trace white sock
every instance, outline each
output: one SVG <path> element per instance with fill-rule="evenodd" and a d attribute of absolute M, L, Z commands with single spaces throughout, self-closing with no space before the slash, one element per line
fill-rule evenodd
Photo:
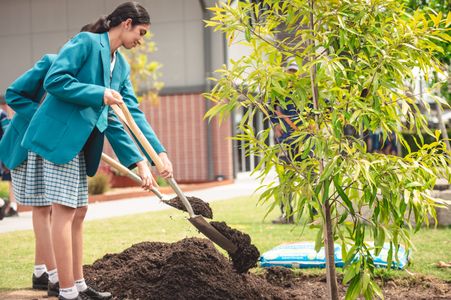
<path fill-rule="evenodd" d="M 84 279 L 85 278 L 80 279 L 75 281 L 75 285 L 77 288 L 78 292 L 80 292 L 84 291 L 88 288 L 86 283 Z"/>
<path fill-rule="evenodd" d="M 0 199 L 0 207 L 4 206 L 5 205 L 5 201 L 1 198 Z"/>
<path fill-rule="evenodd" d="M 73 299 L 78 297 L 78 293 L 77 289 L 74 284 L 74 286 L 73 286 L 69 288 L 60 288 L 59 293 L 59 295 L 67 299 Z"/>
<path fill-rule="evenodd" d="M 55 283 L 59 281 L 57 270 L 58 269 L 55 269 L 48 271 L 49 281 L 54 284 Z"/>
<path fill-rule="evenodd" d="M 15 202 L 10 202 L 10 208 L 15 209 L 13 210 L 17 211 L 17 203 Z"/>
<path fill-rule="evenodd" d="M 34 275 L 37 277 L 39 277 L 47 271 L 46 266 L 45 264 L 40 264 L 42 265 L 35 265 L 34 268 Z"/>

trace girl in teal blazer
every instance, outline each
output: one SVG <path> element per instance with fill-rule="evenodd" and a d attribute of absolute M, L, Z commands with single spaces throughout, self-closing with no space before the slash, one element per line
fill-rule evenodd
<path fill-rule="evenodd" d="M 5 164 L 12 170 L 17 198 L 21 204 L 32 206 L 32 213 L 35 237 L 35 266 L 32 278 L 32 288 L 37 289 L 43 289 L 48 291 L 48 296 L 58 296 L 58 290 L 48 290 L 48 281 L 50 279 L 51 284 L 55 284 L 58 279 L 51 241 L 50 230 L 50 222 L 51 202 L 45 200 L 38 191 L 34 191 L 36 173 L 26 174 L 27 167 L 34 166 L 39 162 L 27 160 L 28 151 L 19 145 L 32 117 L 45 93 L 43 86 L 44 79 L 51 65 L 56 58 L 55 54 L 45 54 L 31 69 L 15 80 L 7 90 L 5 96 L 6 102 L 15 112 L 14 118 L 0 143 L 0 160 L 5 160 Z M 113 115 L 105 132 L 115 152 L 122 164 L 129 165 L 142 159 L 133 146 L 133 142 Z M 164 149 L 149 124 L 138 120 L 146 119 L 144 115 L 134 102 L 125 101 L 138 125 L 154 148 L 162 152 Z M 76 215 L 85 215 L 87 206 L 77 208 Z M 137 99 L 132 95 L 126 99 Z"/>
<path fill-rule="evenodd" d="M 129 48 L 139 45 L 142 37 L 149 28 L 149 16 L 143 7 L 136 3 L 127 2 L 121 5 L 111 14 L 100 21 L 106 31 L 100 34 L 88 33 L 80 33 L 64 46 L 50 69 L 44 82 L 44 86 L 48 93 L 44 102 L 33 117 L 22 141 L 22 146 L 44 158 L 44 181 L 46 197 L 52 201 L 52 233 L 55 255 L 60 281 L 60 292 L 59 299 L 81 299 L 80 295 L 98 299 L 109 299 L 111 295 L 97 292 L 87 287 L 83 279 L 82 266 L 82 226 L 74 226 L 77 222 L 77 216 L 74 208 L 84 204 L 87 194 L 85 187 L 86 174 L 93 175 L 98 167 L 103 144 L 103 132 L 113 117 L 108 118 L 108 105 L 122 103 L 122 97 L 119 92 L 128 91 L 128 75 L 130 68 L 117 49 L 121 46 Z M 145 183 L 145 189 L 151 186 L 150 172 L 146 164 L 142 161 L 137 163 L 139 172 Z M 167 167 L 167 175 L 171 175 L 171 169 Z M 164 151 L 159 154 L 165 156 Z M 72 235 L 72 240 L 67 238 Z"/>

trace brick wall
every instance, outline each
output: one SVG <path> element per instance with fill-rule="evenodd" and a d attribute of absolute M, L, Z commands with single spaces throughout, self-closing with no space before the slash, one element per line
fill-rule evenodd
<path fill-rule="evenodd" d="M 179 182 L 203 182 L 208 181 L 208 167 L 206 126 L 207 122 L 203 120 L 205 109 L 206 100 L 199 94 L 178 94 L 180 95 L 161 96 L 157 104 L 146 102 L 141 103 L 141 107 L 160 140 L 167 150 L 174 167 L 174 173 L 175 179 Z M 231 134 L 231 122 L 229 118 L 219 125 L 217 120 L 211 120 L 213 142 L 213 155 L 214 177 L 218 176 L 222 176 L 226 179 L 232 179 L 233 175 L 232 152 L 232 144 L 229 138 Z M 113 153 L 110 146 L 106 145 L 105 149 L 106 153 L 111 154 Z"/>

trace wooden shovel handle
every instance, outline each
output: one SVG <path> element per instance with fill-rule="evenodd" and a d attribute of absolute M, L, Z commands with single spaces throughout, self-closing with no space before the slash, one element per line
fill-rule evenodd
<path fill-rule="evenodd" d="M 134 173 L 122 164 L 111 157 L 104 153 L 102 153 L 101 159 L 106 163 L 118 171 L 123 175 L 127 176 L 136 182 L 142 185 L 142 180 L 138 175 Z M 153 185 L 150 190 L 161 200 L 164 200 L 164 195 L 159 192 Z"/>
<path fill-rule="evenodd" d="M 162 172 L 165 168 L 163 163 L 161 159 L 153 148 L 148 141 L 134 120 L 125 104 L 117 105 L 115 104 L 110 106 L 118 117 L 126 124 L 142 146 L 147 154 L 150 156 L 156 167 L 159 172 Z"/>

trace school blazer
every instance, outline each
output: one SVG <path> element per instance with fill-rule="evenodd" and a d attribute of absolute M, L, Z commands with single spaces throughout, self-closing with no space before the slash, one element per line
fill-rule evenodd
<path fill-rule="evenodd" d="M 83 32 L 77 35 L 64 45 L 48 72 L 44 82 L 44 87 L 47 92 L 46 99 L 33 117 L 22 141 L 23 147 L 57 164 L 64 164 L 73 159 L 83 149 L 86 159 L 87 175 L 91 176 L 95 174 L 99 164 L 103 146 L 104 134 L 99 132 L 95 126 L 105 105 L 103 103 L 103 95 L 106 87 L 133 94 L 124 96 L 129 103 L 134 97 L 133 91 L 128 89 L 129 82 L 128 77 L 130 69 L 126 61 L 118 51 L 116 63 L 111 79 L 110 75 L 110 47 L 107 33 L 98 34 Z M 125 166 L 132 166 L 137 162 L 143 159 L 138 150 L 130 139 L 116 138 L 126 133 L 109 107 L 108 127 L 105 132 L 119 159 Z"/>
<path fill-rule="evenodd" d="M 54 54 L 46 54 L 29 70 L 13 82 L 9 88 L 5 91 L 5 97 L 6 103 L 16 112 L 0 143 L 0 160 L 10 169 L 14 169 L 27 158 L 27 150 L 20 145 L 29 123 L 37 109 L 40 101 L 44 95 L 43 81 L 48 70 L 57 56 Z"/>

